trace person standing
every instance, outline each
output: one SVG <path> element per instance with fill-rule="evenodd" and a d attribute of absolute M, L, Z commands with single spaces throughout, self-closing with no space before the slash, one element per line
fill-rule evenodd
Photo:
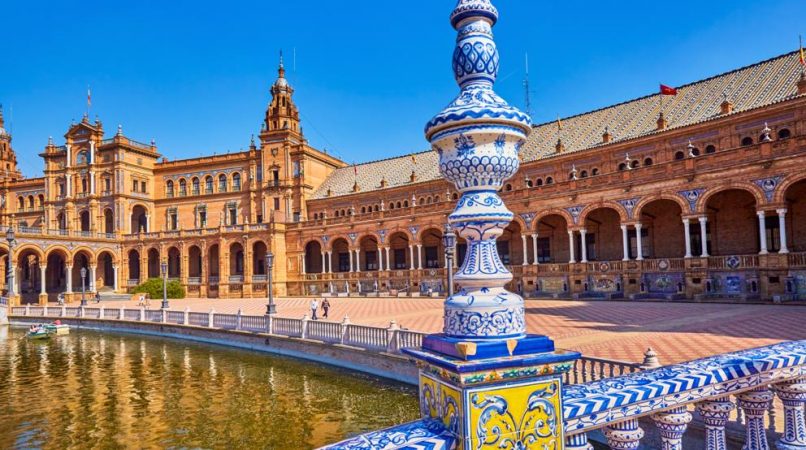
<path fill-rule="evenodd" d="M 326 319 L 328 318 L 328 313 L 331 305 L 330 304 L 328 299 L 324 298 L 321 305 L 323 310 L 323 318 Z"/>
<path fill-rule="evenodd" d="M 310 305 L 312 316 L 312 320 L 318 320 L 317 314 L 317 310 L 319 305 L 316 299 L 314 298 L 311 303 Z"/>

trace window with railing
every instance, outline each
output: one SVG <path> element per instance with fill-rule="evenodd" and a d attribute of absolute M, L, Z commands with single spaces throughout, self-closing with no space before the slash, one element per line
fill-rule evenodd
<path fill-rule="evenodd" d="M 179 182 L 179 195 L 183 197 L 187 195 L 187 187 L 186 180 L 182 179 Z"/>
<path fill-rule="evenodd" d="M 172 180 L 169 180 L 166 184 L 166 197 L 170 198 L 174 197 L 174 184 Z"/>
<path fill-rule="evenodd" d="M 241 175 L 238 173 L 234 173 L 232 181 L 233 191 L 240 191 L 241 189 Z"/>
<path fill-rule="evenodd" d="M 221 192 L 227 192 L 227 179 L 226 175 L 222 174 L 218 176 L 218 191 Z"/>
<path fill-rule="evenodd" d="M 212 194 L 213 192 L 213 177 L 209 176 L 205 178 L 205 194 Z"/>
<path fill-rule="evenodd" d="M 200 183 L 198 178 L 193 178 L 192 181 L 192 195 L 199 195 L 200 191 Z"/>

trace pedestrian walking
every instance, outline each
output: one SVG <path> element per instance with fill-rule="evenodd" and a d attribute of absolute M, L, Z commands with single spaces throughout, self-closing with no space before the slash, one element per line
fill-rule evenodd
<path fill-rule="evenodd" d="M 319 306 L 318 301 L 314 298 L 311 303 L 310 305 L 312 316 L 312 320 L 318 320 L 317 314 L 317 310 Z"/>
<path fill-rule="evenodd" d="M 324 320 L 328 318 L 328 313 L 331 305 L 330 304 L 329 299 L 325 298 L 322 303 L 323 316 Z"/>

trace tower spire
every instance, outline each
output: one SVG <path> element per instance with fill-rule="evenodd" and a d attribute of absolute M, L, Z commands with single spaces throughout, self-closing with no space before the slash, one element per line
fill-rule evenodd
<path fill-rule="evenodd" d="M 278 74 L 279 78 L 285 78 L 285 73 L 283 57 L 283 52 L 281 49 L 279 55 L 279 59 Z"/>

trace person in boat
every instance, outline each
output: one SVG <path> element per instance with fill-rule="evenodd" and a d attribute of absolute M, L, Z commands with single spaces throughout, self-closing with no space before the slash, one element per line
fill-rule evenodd
<path fill-rule="evenodd" d="M 61 325 L 61 321 L 58 319 L 54 321 L 53 324 L 57 326 Z"/>

